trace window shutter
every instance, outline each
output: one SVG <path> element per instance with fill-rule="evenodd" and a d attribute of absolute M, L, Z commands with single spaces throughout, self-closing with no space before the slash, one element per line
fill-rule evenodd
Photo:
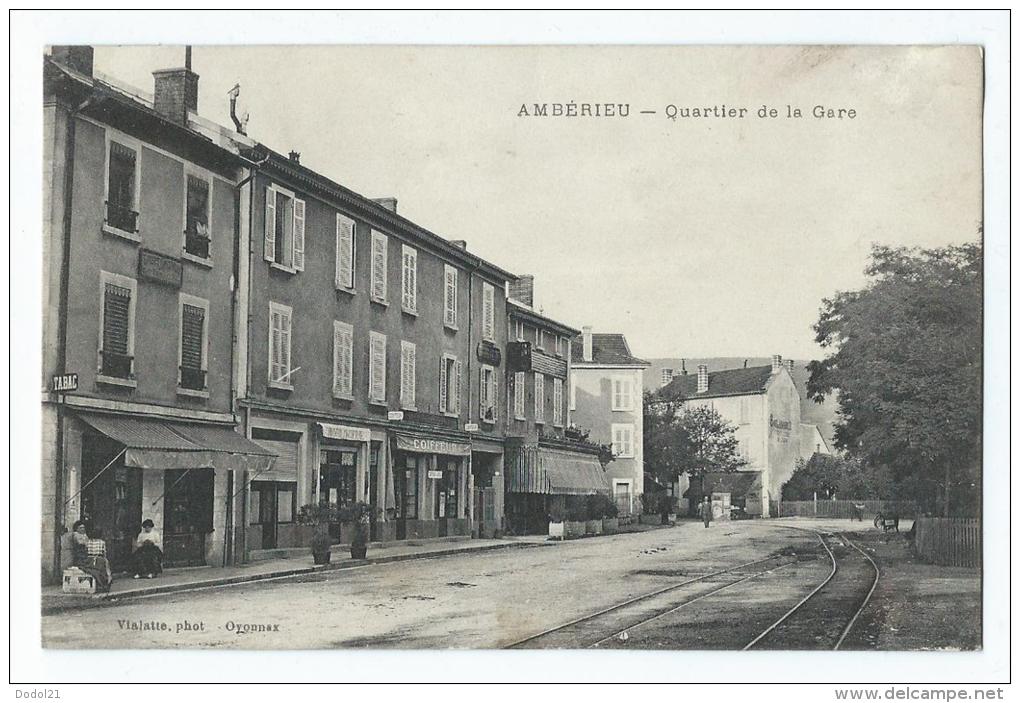
<path fill-rule="evenodd" d="M 461 400 L 462 394 L 461 389 L 462 369 L 462 365 L 460 361 L 456 361 L 454 365 L 455 369 L 455 382 L 454 386 L 455 398 L 453 404 L 452 402 L 453 411 L 459 416 L 461 412 Z"/>
<path fill-rule="evenodd" d="M 450 326 L 457 326 L 457 270 L 450 265 L 446 265 L 445 270 L 444 316 L 444 323 Z"/>
<path fill-rule="evenodd" d="M 385 384 L 386 340 L 385 336 L 372 332 L 371 338 L 370 361 L 370 398 L 377 402 L 384 402 L 386 397 Z"/>
<path fill-rule="evenodd" d="M 539 422 L 544 421 L 544 375 L 540 373 L 535 373 L 535 420 Z"/>
<path fill-rule="evenodd" d="M 416 349 L 413 343 L 401 341 L 401 380 L 400 395 L 402 407 L 413 409 L 415 406 L 415 393 L 416 389 L 415 378 Z"/>
<path fill-rule="evenodd" d="M 492 410 L 492 420 L 495 422 L 497 418 L 498 401 L 498 377 L 495 369 L 490 371 L 490 386 L 489 403 Z"/>
<path fill-rule="evenodd" d="M 271 310 L 271 338 L 269 381 L 274 381 L 279 379 L 281 375 L 280 367 L 281 365 L 281 316 L 279 312 L 275 310 Z"/>
<path fill-rule="evenodd" d="M 483 319 L 482 334 L 484 339 L 488 340 L 492 340 L 494 336 L 494 289 L 491 285 L 483 284 Z"/>
<path fill-rule="evenodd" d="M 202 369 L 203 354 L 202 353 L 205 310 L 200 307 L 184 304 L 182 308 L 182 329 L 181 362 L 182 367 L 193 369 Z"/>
<path fill-rule="evenodd" d="M 562 425 L 562 406 L 563 402 L 562 385 L 562 379 L 554 377 L 553 420 L 554 425 L 558 426 Z"/>
<path fill-rule="evenodd" d="M 276 217 L 276 192 L 270 187 L 266 189 L 266 205 L 264 243 L 264 259 L 271 262 L 275 260 Z"/>
<path fill-rule="evenodd" d="M 380 233 L 373 231 L 372 236 L 372 279 L 371 296 L 377 300 L 383 301 L 386 299 L 387 289 L 386 271 L 387 269 L 387 240 L 386 236 Z"/>
<path fill-rule="evenodd" d="M 300 199 L 295 198 L 293 210 L 293 256 L 294 268 L 299 271 L 304 271 L 305 251 L 305 201 Z"/>
<path fill-rule="evenodd" d="M 402 250 L 402 308 L 412 312 L 416 311 L 416 267 L 417 251 L 410 247 L 404 246 Z"/>
<path fill-rule="evenodd" d="M 487 405 L 488 386 L 484 367 L 479 368 L 479 418 L 484 419 L 486 415 Z"/>
<path fill-rule="evenodd" d="M 441 356 L 440 383 L 439 412 L 442 413 L 446 413 L 448 404 L 447 391 L 448 382 L 447 373 L 447 357 Z"/>
<path fill-rule="evenodd" d="M 351 326 L 345 323 L 334 322 L 334 394 L 350 398 L 353 392 L 352 375 L 353 332 Z"/>
<path fill-rule="evenodd" d="M 103 351 L 124 355 L 128 355 L 128 350 L 131 291 L 123 287 L 108 283 L 105 287 L 103 327 Z"/>
<path fill-rule="evenodd" d="M 336 241 L 337 245 L 336 264 L 336 288 L 354 289 L 354 222 L 338 213 L 336 217 Z"/>
<path fill-rule="evenodd" d="M 516 372 L 514 378 L 514 412 L 516 417 L 525 417 L 525 372 Z"/>
<path fill-rule="evenodd" d="M 290 383 L 291 380 L 289 376 L 291 365 L 291 328 L 292 324 L 290 313 L 284 311 L 281 315 L 281 376 L 288 375 L 283 381 Z"/>

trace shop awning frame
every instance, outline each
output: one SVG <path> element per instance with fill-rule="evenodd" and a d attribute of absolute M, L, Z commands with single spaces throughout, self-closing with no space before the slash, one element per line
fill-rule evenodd
<path fill-rule="evenodd" d="M 610 494 L 611 490 L 608 478 L 598 458 L 591 454 L 540 447 L 523 447 L 509 463 L 507 491 L 515 493 L 528 493 L 554 495 L 591 495 L 599 493 Z"/>

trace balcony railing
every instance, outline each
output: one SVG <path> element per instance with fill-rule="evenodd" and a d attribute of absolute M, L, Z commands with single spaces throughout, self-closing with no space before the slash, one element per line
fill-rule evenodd
<path fill-rule="evenodd" d="M 101 351 L 102 364 L 101 365 L 101 374 L 107 376 L 117 378 L 128 379 L 132 378 L 133 357 L 127 355 L 105 350 Z"/>
<path fill-rule="evenodd" d="M 180 387 L 185 389 L 194 390 L 205 390 L 206 375 L 206 371 L 199 368 L 180 366 Z"/>
<path fill-rule="evenodd" d="M 106 216 L 106 223 L 110 226 L 123 231 L 131 233 L 137 232 L 137 223 L 138 213 L 129 207 L 116 203 L 107 201 L 106 205 L 107 209 Z"/>
<path fill-rule="evenodd" d="M 199 258 L 209 258 L 210 238 L 195 231 L 185 231 L 185 249 L 186 253 Z"/>

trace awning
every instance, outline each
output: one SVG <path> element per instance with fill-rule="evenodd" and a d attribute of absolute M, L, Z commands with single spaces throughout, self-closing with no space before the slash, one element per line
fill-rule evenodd
<path fill-rule="evenodd" d="M 508 474 L 508 492 L 562 495 L 587 495 L 612 492 L 609 481 L 601 464 L 596 457 L 590 454 L 545 448 L 524 447 L 510 463 Z"/>
<path fill-rule="evenodd" d="M 147 469 L 179 469 L 216 468 L 256 472 L 265 471 L 275 459 L 275 455 L 227 427 L 99 414 L 80 414 L 81 419 L 99 432 L 125 446 L 125 466 Z"/>

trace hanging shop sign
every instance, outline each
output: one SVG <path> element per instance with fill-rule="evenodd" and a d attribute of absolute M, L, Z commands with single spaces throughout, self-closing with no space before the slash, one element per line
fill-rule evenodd
<path fill-rule="evenodd" d="M 480 341 L 477 346 L 476 352 L 478 360 L 486 364 L 497 367 L 501 364 L 501 351 L 492 341 Z"/>
<path fill-rule="evenodd" d="M 531 371 L 531 359 L 532 351 L 530 342 L 520 342 L 511 342 L 507 344 L 508 364 L 508 370 L 512 372 L 521 371 Z"/>

